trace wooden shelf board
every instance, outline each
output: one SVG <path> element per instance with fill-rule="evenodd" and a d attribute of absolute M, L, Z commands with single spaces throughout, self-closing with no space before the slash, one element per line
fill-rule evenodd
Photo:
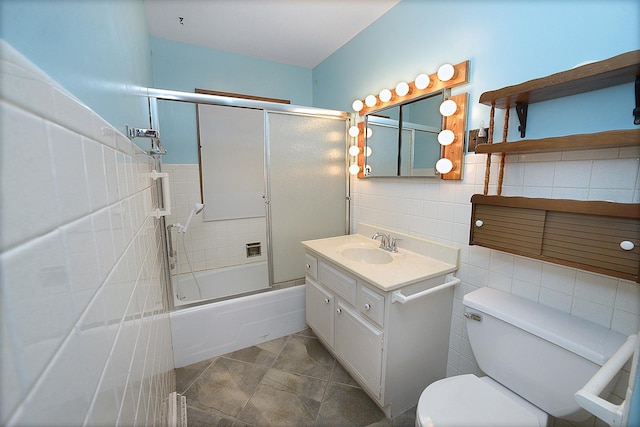
<path fill-rule="evenodd" d="M 635 50 L 604 60 L 592 63 L 519 84 L 483 93 L 480 97 L 479 103 L 491 106 L 495 101 L 495 107 L 503 109 L 509 107 L 514 107 L 516 103 L 523 103 L 528 104 L 545 101 L 595 90 L 635 81 L 636 77 L 640 76 L 640 50 Z"/>
<path fill-rule="evenodd" d="M 524 140 L 513 142 L 486 144 L 481 144 L 476 146 L 476 153 L 504 153 L 509 154 L 579 150 L 605 148 L 640 146 L 640 129 L 631 129 L 629 130 L 616 130 L 587 134 L 580 134 L 538 139 Z"/>
<path fill-rule="evenodd" d="M 608 216 L 612 217 L 640 219 L 640 204 L 636 203 L 621 203 L 602 201 L 588 201 L 564 199 L 530 198 L 518 196 L 503 196 L 474 194 L 471 199 L 472 204 L 488 205 L 541 210 L 560 212 L 568 212 L 592 215 Z"/>

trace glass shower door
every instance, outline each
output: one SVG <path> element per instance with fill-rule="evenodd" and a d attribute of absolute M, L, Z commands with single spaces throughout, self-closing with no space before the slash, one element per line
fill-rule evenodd
<path fill-rule="evenodd" d="M 347 179 L 345 154 L 346 120 L 333 118 L 269 112 L 267 118 L 269 211 L 271 252 L 272 260 L 271 283 L 275 284 L 304 278 L 304 251 L 300 241 L 342 235 L 347 232 Z"/>

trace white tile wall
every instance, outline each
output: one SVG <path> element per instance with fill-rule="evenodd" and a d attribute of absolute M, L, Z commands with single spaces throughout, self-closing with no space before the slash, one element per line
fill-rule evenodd
<path fill-rule="evenodd" d="M 0 250 L 0 314 L 1 318 L 0 425 L 117 425 L 152 424 L 160 418 L 160 403 L 174 388 L 170 327 L 162 285 L 162 260 L 159 223 L 150 214 L 155 201 L 153 181 L 143 176 L 152 169 L 152 159 L 88 108 L 76 100 L 9 46 L 0 41 Z"/>
<path fill-rule="evenodd" d="M 203 215 L 198 215 L 193 217 L 185 237 L 185 246 L 190 260 L 195 271 L 213 269 L 226 266 L 265 261 L 267 256 L 266 239 L 266 221 L 264 217 L 257 218 L 211 221 L 203 221 Z M 173 208 L 172 213 L 167 219 L 167 224 L 184 224 L 195 203 L 201 202 L 200 187 L 199 166 L 195 164 L 164 164 L 163 171 L 169 173 Z M 181 239 L 174 230 L 172 234 L 174 249 L 178 251 L 177 268 L 172 272 L 189 273 L 189 269 Z M 260 242 L 262 246 L 261 256 L 251 257 L 246 257 L 246 243 Z"/>
<path fill-rule="evenodd" d="M 423 179 L 352 179 L 352 222 L 354 229 L 360 221 L 461 247 L 461 264 L 457 274 L 463 283 L 455 290 L 447 376 L 479 372 L 464 328 L 462 296 L 479 287 L 487 286 L 503 290 L 564 311 L 625 334 L 637 333 L 640 328 L 640 286 L 632 282 L 504 253 L 477 246 L 468 246 L 471 207 L 470 200 L 472 193 L 483 193 L 486 155 L 468 154 L 465 159 L 464 181 L 457 182 Z M 639 149 L 607 149 L 603 150 L 591 150 L 587 153 L 571 152 L 536 155 L 507 156 L 504 180 L 503 195 L 520 195 L 535 197 L 614 200 L 618 202 L 637 203 L 640 198 Z M 494 155 L 491 168 L 491 182 L 489 194 L 495 194 L 498 157 Z"/>

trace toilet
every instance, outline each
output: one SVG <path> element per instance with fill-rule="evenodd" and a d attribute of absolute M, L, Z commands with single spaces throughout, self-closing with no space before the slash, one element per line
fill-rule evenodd
<path fill-rule="evenodd" d="M 479 367 L 487 376 L 480 377 L 470 374 L 451 377 L 434 382 L 421 393 L 416 411 L 416 427 L 461 426 L 517 426 L 546 427 L 550 416 L 577 422 L 587 419 L 591 415 L 578 405 L 574 396 L 626 340 L 625 336 L 598 325 L 525 299 L 492 288 L 481 288 L 464 296 L 465 321 L 471 347 Z"/>

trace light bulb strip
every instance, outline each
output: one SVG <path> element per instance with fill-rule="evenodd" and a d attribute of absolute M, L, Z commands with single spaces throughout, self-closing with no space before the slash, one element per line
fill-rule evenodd
<path fill-rule="evenodd" d="M 465 117 L 466 107 L 468 100 L 468 94 L 464 93 L 447 98 L 454 101 L 458 107 L 456 113 L 448 117 L 444 117 L 443 129 L 451 130 L 455 136 L 452 143 L 441 148 L 442 157 L 450 160 L 453 164 L 453 169 L 448 173 L 440 175 L 441 179 L 448 180 L 458 180 L 462 179 L 462 168 L 464 157 L 464 153 Z"/>
<path fill-rule="evenodd" d="M 409 90 L 408 94 L 404 96 L 397 96 L 395 89 L 391 90 L 392 96 L 388 102 L 381 101 L 378 96 L 370 95 L 375 97 L 377 102 L 371 108 L 366 105 L 357 112 L 361 117 L 370 112 L 392 106 L 398 103 L 408 101 L 446 88 L 450 88 L 461 84 L 468 83 L 468 75 L 469 61 L 464 61 L 454 66 L 455 73 L 453 78 L 445 82 L 438 79 L 437 72 L 429 75 L 431 81 L 429 86 L 424 89 L 417 89 L 414 81 L 408 82 Z"/>
<path fill-rule="evenodd" d="M 357 137 L 357 145 L 359 148 L 359 152 L 357 156 L 357 163 L 360 169 L 357 175 L 358 178 L 364 178 L 365 176 L 364 172 L 365 160 L 365 129 L 364 127 L 365 123 L 361 121 L 357 125 L 360 131 Z"/>

